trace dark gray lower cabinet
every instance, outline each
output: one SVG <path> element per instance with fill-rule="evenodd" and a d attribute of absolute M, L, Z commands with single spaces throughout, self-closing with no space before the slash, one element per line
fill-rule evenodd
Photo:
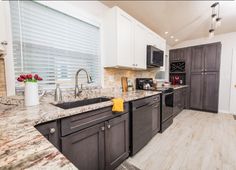
<path fill-rule="evenodd" d="M 53 122 L 49 122 L 37 125 L 34 127 L 46 138 L 58 149 L 60 149 L 59 138 L 59 133 L 57 125 L 57 121 L 51 121 Z"/>
<path fill-rule="evenodd" d="M 104 169 L 104 127 L 104 123 L 100 123 L 100 124 L 90 127 L 72 134 L 65 137 L 62 137 L 62 153 L 77 167 L 81 170 L 100 170 Z"/>
<path fill-rule="evenodd" d="M 160 101 L 157 102 L 152 105 L 152 132 L 153 136 L 160 131 L 161 126 L 160 111 Z M 158 97 L 160 98 L 159 95 Z"/>
<path fill-rule="evenodd" d="M 191 87 L 190 104 L 190 108 L 193 109 L 208 111 L 213 112 L 218 112 L 218 108 L 219 80 L 219 72 L 202 72 L 200 73 L 192 73 L 191 78 Z"/>
<path fill-rule="evenodd" d="M 122 163 L 129 155 L 129 129 L 128 114 L 124 114 L 124 115 L 117 117 L 106 122 L 105 121 L 106 126 L 105 135 L 105 161 L 106 159 L 105 168 L 106 170 L 110 170 L 113 169 Z"/>
<path fill-rule="evenodd" d="M 190 99 L 190 108 L 193 109 L 202 110 L 203 108 L 203 94 L 202 96 L 203 92 L 203 83 L 204 85 L 203 79 L 204 81 L 203 76 L 204 76 L 203 73 L 199 72 L 200 73 L 192 73 L 191 76 L 191 81 L 190 92 L 191 90 Z"/>
<path fill-rule="evenodd" d="M 121 115 L 114 118 L 98 124 L 84 129 L 63 137 L 61 138 L 62 146 L 62 153 L 77 167 L 81 170 L 105 170 L 103 169 L 111 170 L 118 166 L 121 163 L 129 156 L 129 120 L 128 113 Z"/>
<path fill-rule="evenodd" d="M 185 107 L 186 109 L 186 102 L 187 98 L 186 94 L 187 92 L 187 88 L 182 88 L 174 90 L 174 100 L 173 113 L 174 117 L 178 115 Z"/>
<path fill-rule="evenodd" d="M 219 86 L 218 86 L 214 84 L 219 84 L 219 73 L 217 72 L 205 72 L 204 75 L 204 82 L 203 99 L 203 109 L 206 111 L 214 112 L 218 112 L 218 102 Z"/>

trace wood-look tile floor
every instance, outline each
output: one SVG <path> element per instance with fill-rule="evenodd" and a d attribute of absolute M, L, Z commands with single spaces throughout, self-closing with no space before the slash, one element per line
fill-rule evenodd
<path fill-rule="evenodd" d="M 174 119 L 174 123 L 162 134 L 158 134 L 139 152 L 134 156 L 128 159 L 127 161 L 142 170 L 217 170 L 236 170 L 236 120 L 234 120 L 233 115 L 227 114 L 216 114 L 204 112 L 188 110 L 184 110 Z"/>

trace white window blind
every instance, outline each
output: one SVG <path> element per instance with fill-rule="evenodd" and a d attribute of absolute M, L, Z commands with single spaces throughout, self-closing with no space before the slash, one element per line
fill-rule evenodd
<path fill-rule="evenodd" d="M 76 71 L 80 68 L 85 68 L 91 75 L 95 83 L 100 84 L 101 80 L 100 42 L 100 37 L 99 28 L 82 21 L 73 17 L 52 9 L 33 1 L 11 1 L 10 4 L 12 25 L 13 45 L 13 49 L 15 72 L 16 77 L 23 73 L 37 73 L 44 79 L 40 84 L 47 88 L 54 88 L 55 83 L 59 83 L 65 86 L 74 86 L 74 78 Z M 85 74 L 81 72 L 80 79 L 80 83 L 87 83 Z"/>

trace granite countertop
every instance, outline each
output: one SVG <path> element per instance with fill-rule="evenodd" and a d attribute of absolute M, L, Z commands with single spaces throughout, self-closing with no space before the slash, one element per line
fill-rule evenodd
<path fill-rule="evenodd" d="M 7 105 L 0 104 L 0 169 L 69 169 L 78 169 L 67 159 L 47 140 L 34 128 L 35 125 L 57 119 L 105 107 L 112 106 L 112 102 L 110 101 L 75 108 L 66 110 L 57 107 L 51 104 L 50 105 L 51 101 L 43 100 L 39 106 L 28 107 L 24 107 L 22 104 L 14 103 L 14 105 L 9 105 L 10 102 L 8 100 Z M 97 93 L 96 96 L 119 97 L 123 98 L 125 102 L 134 100 L 150 96 L 161 93 L 160 92 L 148 91 L 132 91 L 134 92 L 120 93 L 109 92 L 105 93 Z M 0 103 L 5 103 L 1 99 Z"/>

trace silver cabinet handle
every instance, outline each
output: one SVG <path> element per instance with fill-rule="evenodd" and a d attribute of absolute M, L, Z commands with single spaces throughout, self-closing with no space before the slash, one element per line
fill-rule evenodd
<path fill-rule="evenodd" d="M 54 129 L 56 128 L 50 128 L 50 134 L 54 134 L 56 130 Z"/>
<path fill-rule="evenodd" d="M 111 127 L 111 125 L 107 125 L 107 128 L 110 129 Z"/>
<path fill-rule="evenodd" d="M 101 126 L 101 130 L 104 131 L 105 129 L 104 125 L 102 128 Z"/>
<path fill-rule="evenodd" d="M 5 46 L 9 44 L 8 43 L 7 41 L 3 41 L 2 40 L 1 45 Z"/>
<path fill-rule="evenodd" d="M 158 108 L 159 105 L 155 105 L 154 108 Z"/>

